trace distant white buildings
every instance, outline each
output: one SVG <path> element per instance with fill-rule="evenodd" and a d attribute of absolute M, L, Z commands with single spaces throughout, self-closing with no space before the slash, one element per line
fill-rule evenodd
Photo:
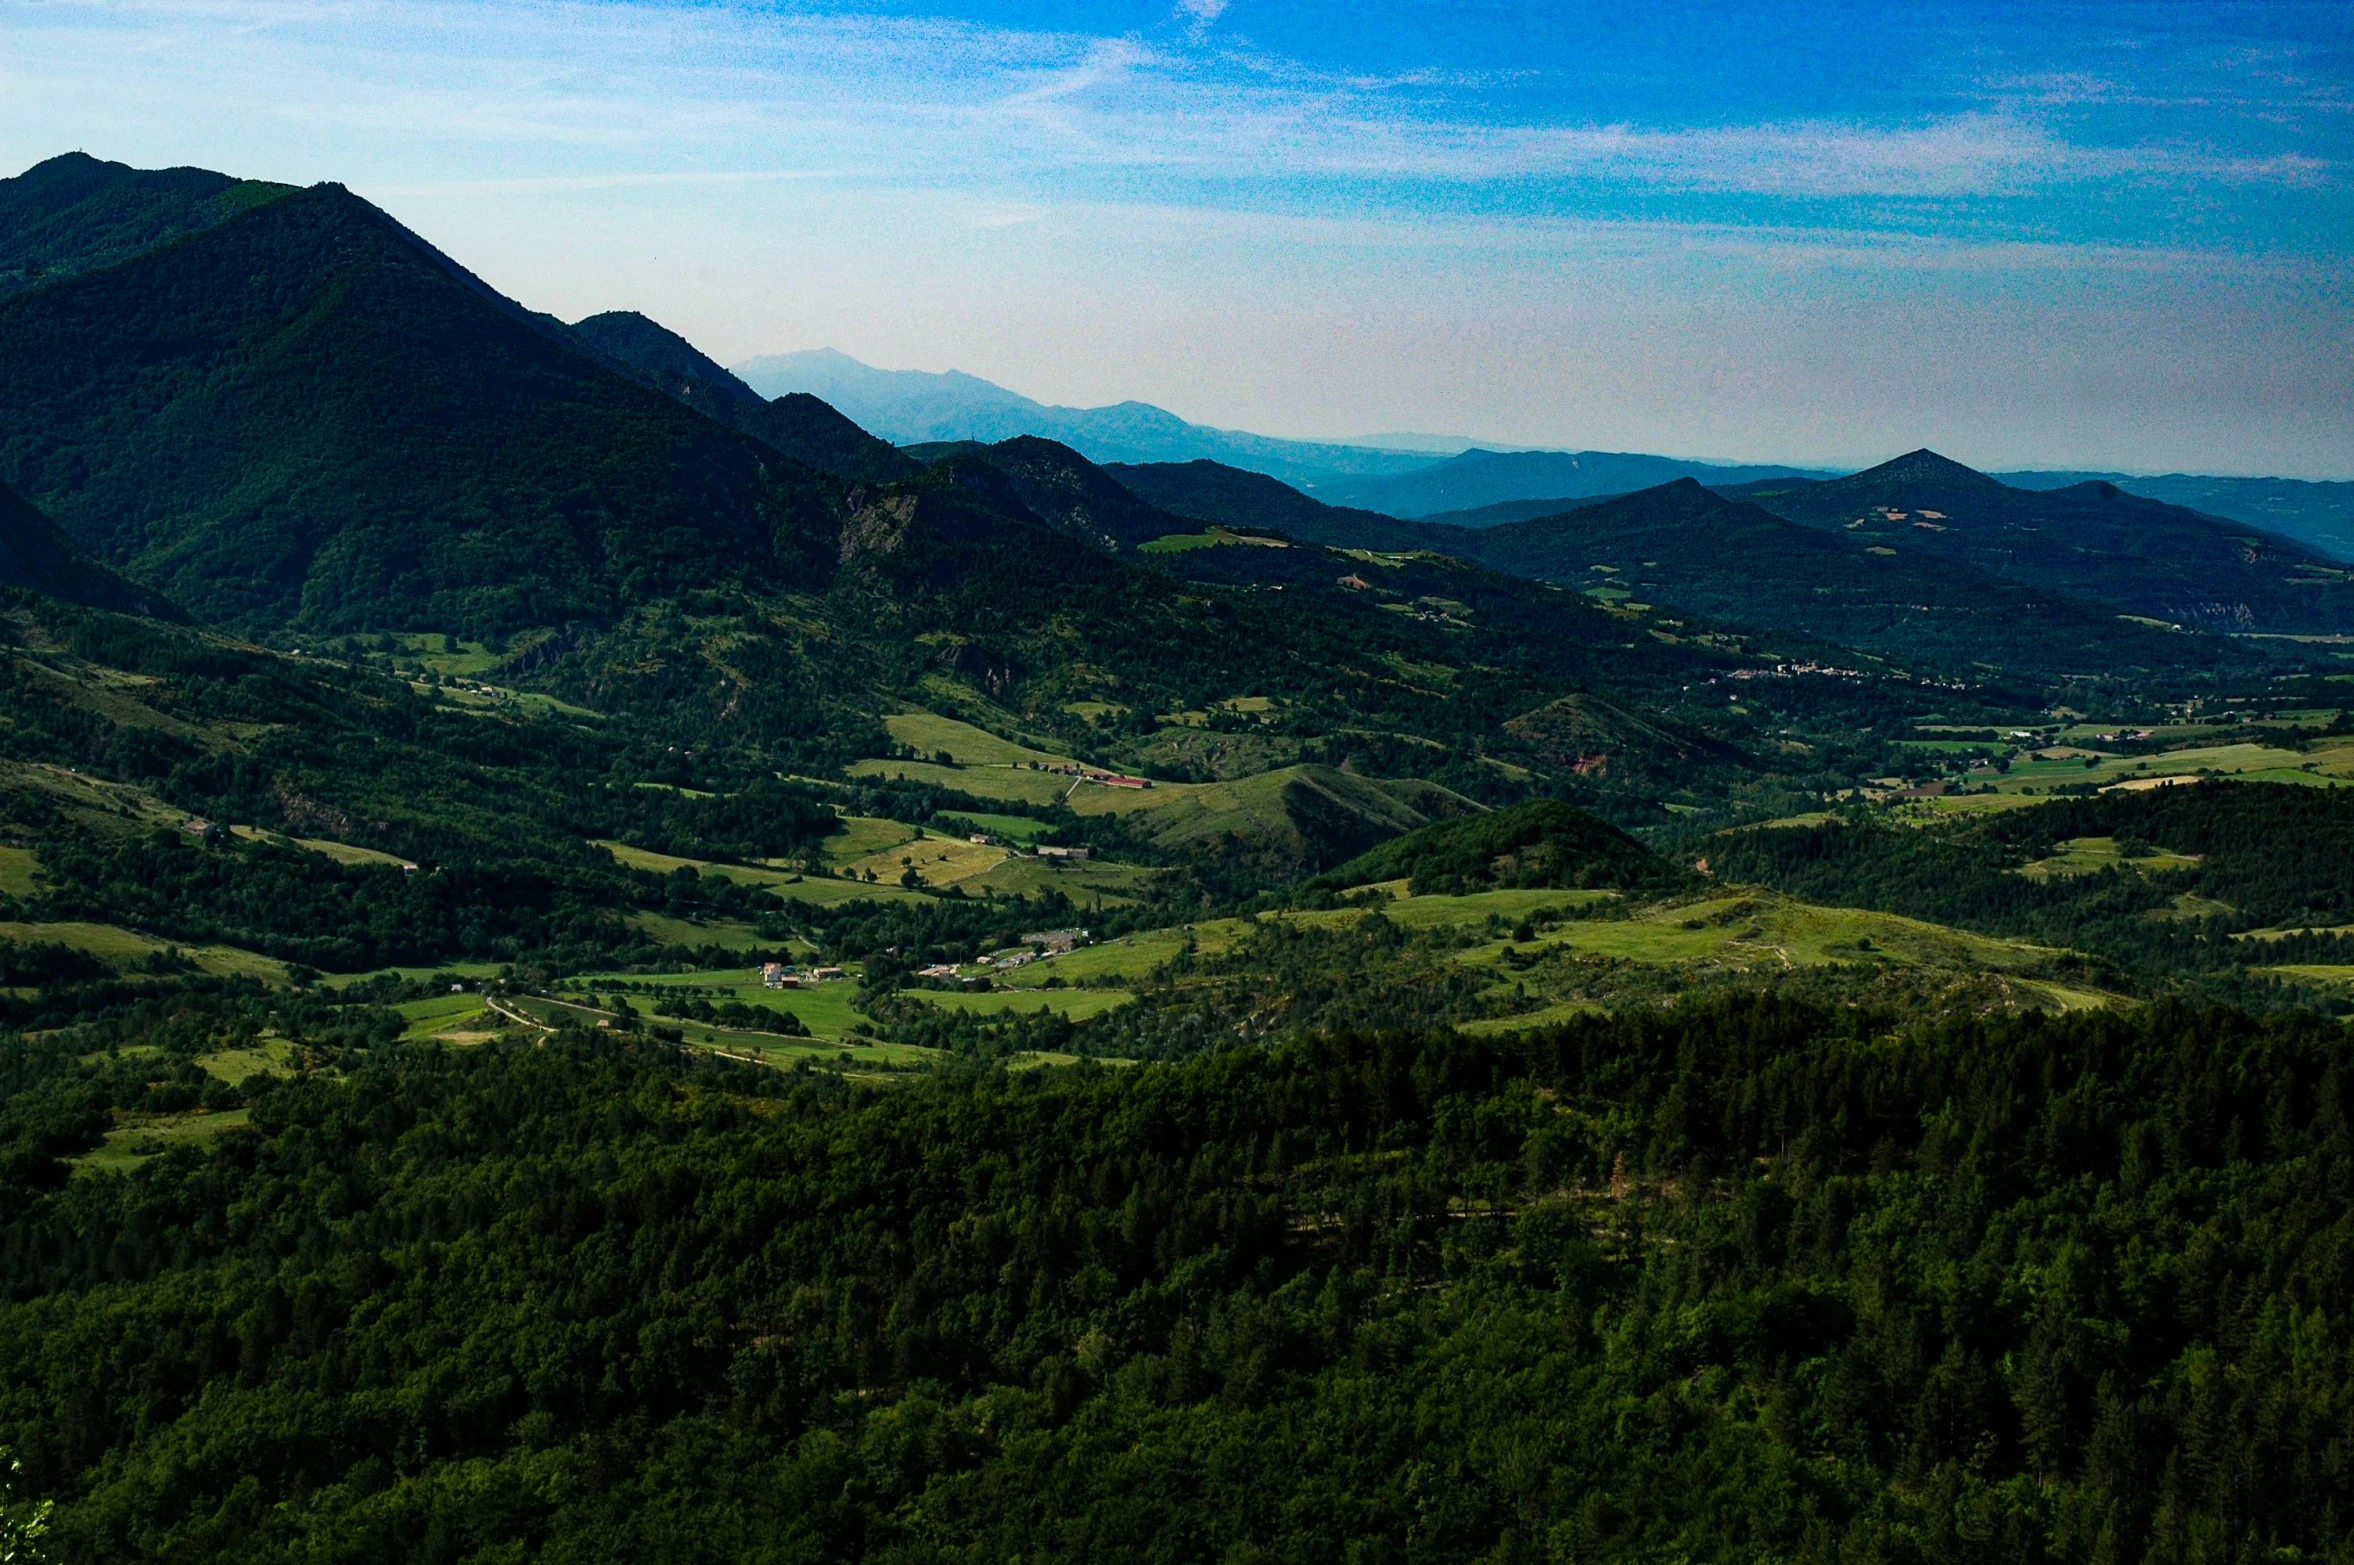
<path fill-rule="evenodd" d="M 793 965 L 770 962 L 755 970 L 764 987 L 771 990 L 793 990 L 819 983 L 841 979 L 846 975 L 840 967 L 815 967 L 805 971 Z"/>

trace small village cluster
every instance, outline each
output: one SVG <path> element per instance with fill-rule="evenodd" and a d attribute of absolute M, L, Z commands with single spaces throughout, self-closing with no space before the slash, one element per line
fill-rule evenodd
<path fill-rule="evenodd" d="M 843 979 L 847 976 L 845 970 L 837 966 L 821 966 L 804 969 L 796 965 L 768 962 L 758 970 L 764 987 L 771 990 L 798 989 Z"/>
<path fill-rule="evenodd" d="M 1022 944 L 991 953 L 982 958 L 979 965 L 998 972 L 1009 972 L 1034 962 L 1071 951 L 1087 939 L 1088 931 L 1079 927 L 1027 933 L 1020 937 Z M 918 970 L 917 976 L 926 979 L 980 982 L 986 974 L 966 975 L 956 963 L 930 965 Z"/>
<path fill-rule="evenodd" d="M 1107 772 L 1073 763 L 1048 766 L 1041 769 L 1057 774 L 1076 777 L 1083 781 L 1105 786 L 1139 789 L 1148 789 L 1154 786 L 1152 780 L 1136 776 Z"/>
<path fill-rule="evenodd" d="M 1083 928 L 1062 928 L 1024 933 L 1019 944 L 981 957 L 980 965 L 996 971 L 1011 971 L 1038 960 L 1071 952 L 1088 939 L 1089 931 Z M 756 970 L 766 990 L 794 990 L 845 979 L 848 973 L 839 966 L 804 967 L 771 961 Z M 916 976 L 929 979 L 957 979 L 964 976 L 957 964 L 935 964 L 919 969 Z"/>

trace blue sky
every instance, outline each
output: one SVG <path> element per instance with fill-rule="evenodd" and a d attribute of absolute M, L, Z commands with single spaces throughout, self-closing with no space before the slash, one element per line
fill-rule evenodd
<path fill-rule="evenodd" d="M 827 344 L 888 367 L 962 368 L 1054 401 L 1151 400 L 1201 421 L 1309 437 L 1425 429 L 1520 442 L 1828 463 L 1863 462 L 1926 443 L 1983 466 L 2088 466 L 2354 477 L 2354 5 L 1464 5 L 1173 0 L 1150 4 L 465 4 L 447 0 L 14 0 L 0 11 L 0 161 L 17 168 L 60 150 L 353 186 L 524 302 L 571 316 L 620 305 L 647 310 L 724 360 Z"/>

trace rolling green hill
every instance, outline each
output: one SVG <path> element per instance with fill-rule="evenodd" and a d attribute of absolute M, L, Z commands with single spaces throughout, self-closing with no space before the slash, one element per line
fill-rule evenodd
<path fill-rule="evenodd" d="M 610 618 L 628 603 L 712 582 L 799 580 L 828 560 L 830 494 L 808 471 L 605 368 L 338 186 L 297 192 L 119 265 L 20 294 L 0 306 L 0 474 L 97 557 L 211 620 L 316 631 L 407 626 L 474 630 Z"/>
<path fill-rule="evenodd" d="M 1550 800 L 1537 800 L 1494 812 L 1470 815 L 1424 827 L 1369 851 L 1323 876 L 1321 884 L 1342 887 L 1405 879 L 1411 895 L 1458 895 L 1490 889 L 1574 888 L 1579 889 L 1667 889 L 1689 878 L 1631 837 L 1590 814 Z"/>

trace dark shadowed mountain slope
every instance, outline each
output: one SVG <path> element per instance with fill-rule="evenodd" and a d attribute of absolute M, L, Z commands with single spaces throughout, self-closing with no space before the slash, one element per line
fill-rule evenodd
<path fill-rule="evenodd" d="M 1411 472 L 1319 485 L 1316 496 L 1333 504 L 1358 507 L 1402 517 L 1416 518 L 1517 500 L 1558 499 L 1564 502 L 1627 492 L 1690 476 L 1719 486 L 1806 475 L 1805 470 L 1776 466 L 1714 464 L 1637 453 L 1533 451 L 1503 452 L 1474 450 Z"/>
<path fill-rule="evenodd" d="M 1722 497 L 1690 479 L 1536 518 L 1472 529 L 1332 507 L 1258 475 L 1198 463 L 1114 469 L 1169 509 L 1230 526 L 1265 528 L 1343 548 L 1435 551 L 1508 574 L 1556 582 L 1613 602 L 1637 599 L 1764 630 L 1800 633 L 1907 662 L 1956 667 L 1980 662 L 2045 672 L 2096 673 L 2122 666 L 2175 667 L 2241 659 L 2247 654 L 2216 638 L 2183 636 L 2121 621 L 2112 613 L 1925 556 L 1917 550 L 1832 537 Z M 1235 550 L 1201 558 L 1223 563 Z"/>
<path fill-rule="evenodd" d="M 48 159 L 14 178 L 0 181 L 0 297 L 27 287 L 120 262 L 171 240 L 208 229 L 248 209 L 288 193 L 291 187 L 230 177 L 196 168 L 141 170 L 75 152 Z"/>
<path fill-rule="evenodd" d="M 1473 529 L 1482 529 L 1556 514 L 1616 497 L 1613 493 L 1568 500 L 1556 498 L 1504 501 L 1463 510 L 1434 513 L 1418 519 L 1418 525 L 1434 525 Z"/>
<path fill-rule="evenodd" d="M 185 617 L 160 594 L 130 582 L 83 554 L 48 518 L 5 487 L 0 487 L 0 587 L 23 589 L 84 606 L 177 621 Z"/>
<path fill-rule="evenodd" d="M 605 618 L 632 600 L 714 582 L 776 583 L 822 571 L 831 555 L 832 482 L 605 367 L 348 191 L 329 184 L 284 197 L 202 233 L 110 268 L 21 294 L 0 306 L 0 476 L 48 512 L 87 550 L 208 618 L 249 626 L 479 628 Z"/>
<path fill-rule="evenodd" d="M 2227 630 L 2354 631 L 2354 573 L 2290 540 L 2092 482 L 2045 492 L 2019 490 L 1924 449 L 1854 475 L 1819 483 L 1766 483 L 1741 486 L 1737 495 L 1792 521 L 1874 544 L 1974 566 L 1988 573 L 2133 614 Z"/>
<path fill-rule="evenodd" d="M 2101 472 L 2028 471 L 1993 475 L 2006 485 L 2030 491 L 2061 489 L 2092 481 L 2108 481 L 2128 493 L 2182 507 L 2288 537 L 2341 561 L 2354 561 L 2354 482 L 2297 480 L 2269 477 L 2221 477 L 2176 473 L 2154 476 Z"/>
<path fill-rule="evenodd" d="M 2243 657 L 2229 642 L 2139 626 L 2051 591 L 2014 583 L 1921 550 L 1908 539 L 1861 539 L 1802 526 L 1684 480 L 1543 518 L 1461 533 L 1463 552 L 1494 568 L 1562 583 L 1608 597 L 1664 602 L 1741 623 L 1798 630 L 1909 662 L 1925 660 L 1949 666 L 1983 663 L 2053 672 L 2096 674 L 2126 666 L 2173 667 Z"/>
<path fill-rule="evenodd" d="M 1646 613 L 1494 568 L 1432 546 L 1462 541 L 1461 531 L 1328 507 L 1262 475 L 1202 462 L 1094 470 L 1093 485 L 1116 488 L 1114 470 L 1194 509 L 1180 522 L 1157 510 L 1126 519 L 1133 535 L 1149 531 L 1148 515 L 1187 530 L 1138 545 L 1135 560 L 1189 582 L 1240 590 L 1284 606 L 1286 620 L 1304 625 L 1327 622 L 1371 644 L 1414 647 L 1407 655 L 1436 667 L 1482 669 L 1482 681 L 1446 679 L 1449 701 L 1477 710 L 1487 678 L 1507 675 L 1531 693 L 1545 680 L 1575 687 L 1551 701 L 1492 716 L 1479 741 L 1497 755 L 1596 787 L 1683 786 L 1705 772 L 1749 766 L 1749 758 L 1664 712 L 1685 706 L 1727 669 L 1775 658 L 1853 664 L 1870 661 L 1819 638 L 1780 626 L 1769 650 L 1755 634 L 1688 614 L 1670 635 L 1635 632 Z M 1065 448 L 1039 442 L 1028 448 L 1035 459 L 1084 463 Z M 970 460 L 988 462 L 1022 443 L 1009 441 Z"/>
<path fill-rule="evenodd" d="M 1109 473 L 1064 444 L 1041 438 L 1022 435 L 968 454 L 1004 475 L 1025 509 L 1067 535 L 1110 552 L 1126 552 L 1163 537 L 1192 531 L 1192 523 L 1142 499 Z"/>
<path fill-rule="evenodd" d="M 912 476 L 921 465 L 887 442 L 873 436 L 818 397 L 793 392 L 770 401 L 757 422 L 738 425 L 779 450 L 818 469 L 869 482 L 888 483 Z"/>
<path fill-rule="evenodd" d="M 632 378 L 674 397 L 714 419 L 760 439 L 782 453 L 819 469 L 868 482 L 889 483 L 913 475 L 920 465 L 887 442 L 874 437 L 820 399 L 804 393 L 789 394 L 770 402 L 673 332 L 637 312 L 619 311 L 589 317 L 571 327 L 573 333 Z"/>
<path fill-rule="evenodd" d="M 1134 493 L 1163 510 L 1183 517 L 1228 527 L 1280 531 L 1295 539 L 1341 548 L 1408 550 L 1434 547 L 1440 540 L 1425 527 L 1378 513 L 1328 505 L 1271 476 L 1204 459 L 1186 463 L 1110 464 L 1104 469 Z"/>

